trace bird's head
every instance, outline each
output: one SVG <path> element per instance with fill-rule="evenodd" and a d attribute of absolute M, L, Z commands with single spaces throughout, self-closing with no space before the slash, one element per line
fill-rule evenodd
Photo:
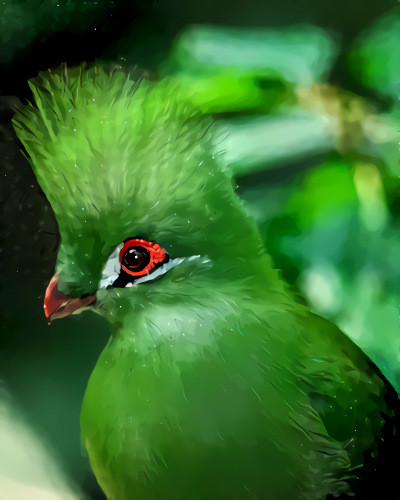
<path fill-rule="evenodd" d="M 157 83 L 132 78 L 121 70 L 107 71 L 96 65 L 89 68 L 83 65 L 76 68 L 43 73 L 29 83 L 35 99 L 19 113 L 14 121 L 17 133 L 27 152 L 36 176 L 54 211 L 58 223 L 61 239 L 55 274 L 46 292 L 45 312 L 50 319 L 65 316 L 94 302 L 96 294 L 102 296 L 109 288 L 126 289 L 173 272 L 178 276 L 178 266 L 188 273 L 203 266 L 206 259 L 224 268 L 224 255 L 232 268 L 232 262 L 249 254 L 248 230 L 236 219 L 241 210 L 229 179 L 219 169 L 212 152 L 212 120 L 200 116 L 190 107 L 183 90 L 167 79 Z"/>

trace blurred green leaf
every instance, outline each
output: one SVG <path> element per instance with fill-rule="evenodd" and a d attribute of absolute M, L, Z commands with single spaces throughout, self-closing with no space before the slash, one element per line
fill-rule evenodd
<path fill-rule="evenodd" d="M 354 76 L 366 86 L 373 89 L 379 94 L 391 97 L 398 101 L 400 90 L 399 76 L 400 60 L 400 11 L 398 5 L 374 23 L 370 27 L 366 28 L 355 42 L 352 50 L 349 56 L 349 67 Z"/>
<path fill-rule="evenodd" d="M 260 78 L 271 79 L 281 79 L 297 86 L 308 86 L 325 79 L 331 69 L 337 54 L 337 46 L 334 40 L 324 31 L 318 27 L 305 24 L 278 29 L 247 29 L 210 26 L 194 26 L 183 32 L 177 40 L 166 65 L 170 71 L 182 71 L 191 75 L 225 73 L 228 68 L 234 68 L 239 78 L 243 72 Z"/>

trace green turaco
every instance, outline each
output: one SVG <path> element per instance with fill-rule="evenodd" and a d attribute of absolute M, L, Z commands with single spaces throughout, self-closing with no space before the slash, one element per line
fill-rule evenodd
<path fill-rule="evenodd" d="M 83 65 L 76 68 L 45 72 L 29 83 L 35 99 L 15 117 L 15 128 L 57 219 L 61 240 L 55 274 L 46 292 L 44 310 L 50 321 L 89 308 L 107 317 L 111 334 L 88 382 L 81 413 L 81 434 L 94 473 L 107 498 L 115 500 L 202 499 L 314 499 L 352 495 L 358 498 L 384 498 L 378 492 L 387 491 L 385 498 L 396 498 L 398 411 L 397 394 L 358 348 L 331 323 L 313 314 L 283 283 L 264 248 L 257 229 L 234 190 L 234 186 L 221 167 L 223 155 L 213 156 L 214 136 L 211 118 L 203 117 L 192 106 L 184 88 L 170 78 L 157 82 L 131 76 L 122 70 Z"/>

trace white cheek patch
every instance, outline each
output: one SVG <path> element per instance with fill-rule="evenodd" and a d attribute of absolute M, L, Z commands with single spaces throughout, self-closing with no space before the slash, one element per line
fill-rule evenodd
<path fill-rule="evenodd" d="M 119 254 L 123 246 L 124 245 L 118 245 L 110 256 L 104 268 L 102 273 L 102 277 L 99 284 L 99 288 L 106 288 L 114 283 L 118 277 L 120 273 L 121 268 L 119 260 Z"/>

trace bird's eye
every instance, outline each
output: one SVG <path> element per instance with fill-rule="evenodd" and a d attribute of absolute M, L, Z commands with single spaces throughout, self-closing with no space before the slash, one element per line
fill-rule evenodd
<path fill-rule="evenodd" d="M 123 288 L 131 286 L 135 283 L 139 283 L 157 278 L 182 261 L 182 259 L 174 259 L 170 261 L 169 256 L 165 250 L 156 243 L 147 241 L 136 237 L 126 239 L 123 244 L 118 246 L 110 256 L 102 273 L 102 278 L 100 282 L 100 288 L 106 288 L 111 287 Z"/>
<path fill-rule="evenodd" d="M 120 252 L 119 257 L 122 271 L 135 278 L 137 278 L 148 274 L 168 260 L 168 255 L 165 250 L 155 243 L 149 242 L 145 240 L 136 238 L 131 238 L 126 240 Z"/>
<path fill-rule="evenodd" d="M 131 247 L 125 251 L 121 259 L 121 265 L 125 267 L 126 272 L 139 272 L 146 268 L 150 261 L 150 254 L 145 248 L 141 247 Z"/>

